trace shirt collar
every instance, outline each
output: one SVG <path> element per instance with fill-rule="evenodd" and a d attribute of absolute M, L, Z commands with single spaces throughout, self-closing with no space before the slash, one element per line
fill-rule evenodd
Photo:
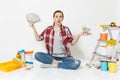
<path fill-rule="evenodd" d="M 49 29 L 53 29 L 53 25 L 52 24 L 49 28 Z M 64 25 L 61 25 L 60 30 L 62 30 L 63 26 Z"/>

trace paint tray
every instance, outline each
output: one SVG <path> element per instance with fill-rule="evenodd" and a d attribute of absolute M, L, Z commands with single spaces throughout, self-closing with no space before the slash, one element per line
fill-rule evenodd
<path fill-rule="evenodd" d="M 21 64 L 17 63 L 13 61 L 10 61 L 6 62 L 0 63 L 0 70 L 2 71 L 9 72 L 17 69 L 21 67 Z"/>

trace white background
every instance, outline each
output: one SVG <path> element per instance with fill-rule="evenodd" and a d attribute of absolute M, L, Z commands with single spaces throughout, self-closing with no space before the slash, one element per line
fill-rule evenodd
<path fill-rule="evenodd" d="M 53 22 L 52 15 L 55 10 L 61 10 L 64 12 L 65 18 L 63 22 L 64 25 L 69 26 L 70 29 L 73 34 L 73 36 L 75 36 L 80 32 L 82 31 L 81 28 L 82 25 L 86 25 L 86 26 L 91 28 L 91 31 L 92 35 L 87 37 L 81 37 L 79 41 L 75 46 L 71 47 L 72 53 L 73 56 L 79 59 L 89 59 L 91 55 L 94 50 L 96 43 L 97 45 L 97 41 L 99 38 L 99 34 L 101 30 L 98 26 L 100 24 L 108 24 L 113 21 L 114 22 L 116 22 L 119 26 L 120 22 L 120 4 L 119 6 L 120 2 L 119 0 L 0 0 L 0 61 L 7 60 L 11 60 L 16 55 L 17 51 L 21 49 L 30 50 L 41 51 L 45 51 L 44 44 L 43 42 L 36 42 L 31 28 L 29 26 L 26 20 L 26 14 L 31 13 L 35 13 L 39 15 L 41 19 L 41 22 L 35 24 L 36 27 L 38 32 L 39 33 L 49 25 L 51 25 Z"/>
<path fill-rule="evenodd" d="M 75 36 L 80 32 L 82 31 L 81 26 L 85 25 L 91 28 L 91 31 L 92 35 L 87 37 L 81 37 L 77 44 L 75 46 L 71 47 L 72 53 L 73 56 L 81 60 L 83 60 L 81 65 L 79 69 L 78 70 L 74 70 L 54 69 L 44 69 L 40 68 L 40 64 L 36 60 L 34 68 L 31 70 L 27 71 L 23 68 L 18 69 L 8 73 L 0 71 L 0 80 L 52 80 L 102 80 L 119 80 L 120 68 L 120 62 L 118 65 L 118 72 L 116 73 L 111 73 L 108 71 L 103 71 L 96 69 L 95 68 L 91 69 L 86 68 L 84 64 L 85 64 L 84 60 L 86 59 L 90 59 L 93 51 L 94 51 L 96 45 L 99 38 L 99 35 L 102 30 L 98 27 L 100 23 L 101 24 L 108 24 L 112 22 L 112 21 L 118 23 L 116 24 L 120 25 L 120 0 L 0 0 L 0 62 L 7 61 L 9 61 L 13 59 L 18 51 L 22 49 L 29 50 L 41 51 L 45 51 L 44 43 L 42 42 L 36 42 L 32 30 L 29 26 L 26 20 L 26 14 L 31 13 L 35 13 L 39 15 L 41 19 L 41 22 L 35 24 L 36 27 L 38 32 L 39 33 L 49 25 L 51 25 L 53 22 L 52 16 L 54 11 L 59 9 L 63 11 L 65 16 L 65 18 L 63 22 L 64 25 L 69 26 L 70 29 L 73 34 L 73 36 Z M 116 35 L 117 31 L 113 33 Z"/>

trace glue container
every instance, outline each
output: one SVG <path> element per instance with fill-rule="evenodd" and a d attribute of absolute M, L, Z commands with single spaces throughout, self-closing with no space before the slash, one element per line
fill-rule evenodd
<path fill-rule="evenodd" d="M 108 61 L 100 61 L 100 70 L 103 71 L 108 71 Z"/>
<path fill-rule="evenodd" d="M 33 52 L 35 51 L 32 50 L 30 51 L 26 51 L 25 54 L 25 58 L 26 66 L 30 68 L 34 67 L 33 66 Z"/>

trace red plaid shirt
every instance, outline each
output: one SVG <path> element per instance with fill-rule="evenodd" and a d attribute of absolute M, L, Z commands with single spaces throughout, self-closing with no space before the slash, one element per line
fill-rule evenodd
<path fill-rule="evenodd" d="M 54 36 L 54 31 L 53 26 L 48 26 L 39 36 L 41 40 L 45 40 L 46 50 L 47 48 L 48 54 L 52 54 L 53 52 Z M 60 31 L 62 38 L 62 42 L 65 50 L 68 56 L 71 56 L 70 47 L 70 43 L 72 42 L 73 38 L 71 33 L 68 27 L 62 25 L 60 28 L 61 32 Z"/>

